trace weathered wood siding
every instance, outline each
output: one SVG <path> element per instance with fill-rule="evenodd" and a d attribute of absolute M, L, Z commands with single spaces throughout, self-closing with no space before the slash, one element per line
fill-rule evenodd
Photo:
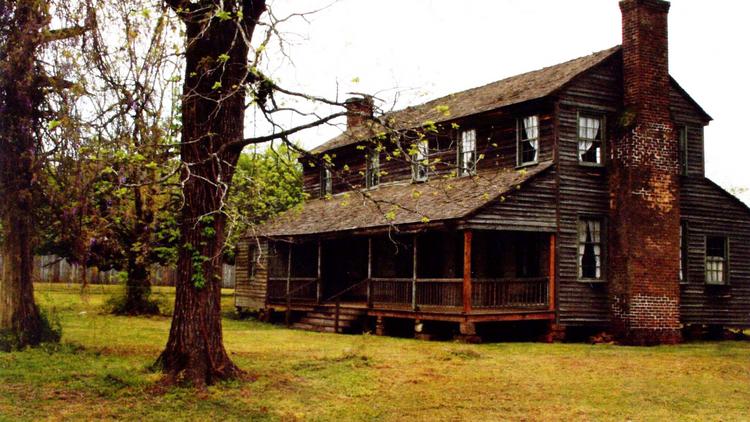
<path fill-rule="evenodd" d="M 693 176 L 704 176 L 705 172 L 704 147 L 704 134 L 703 128 L 708 123 L 701 112 L 695 108 L 694 104 L 686 98 L 673 86 L 670 93 L 670 108 L 674 121 L 677 126 L 686 126 L 688 133 L 688 175 Z"/>
<path fill-rule="evenodd" d="M 689 177 L 683 179 L 681 193 L 681 207 L 683 219 L 687 224 L 688 262 L 687 280 L 681 285 L 681 317 L 684 324 L 717 324 L 731 326 L 750 327 L 750 211 L 736 199 L 705 178 Z M 711 235 L 727 236 L 729 244 L 729 277 L 728 284 L 724 286 L 705 285 L 705 239 Z"/>
<path fill-rule="evenodd" d="M 560 323 L 567 325 L 596 324 L 601 325 L 609 323 L 608 286 L 606 281 L 591 283 L 579 282 L 577 273 L 578 223 L 581 216 L 597 216 L 606 219 L 609 213 L 609 192 L 606 167 L 591 167 L 578 164 L 578 126 L 577 121 L 579 112 L 596 113 L 604 116 L 606 125 L 605 141 L 608 145 L 615 134 L 617 117 L 622 104 L 621 59 L 618 54 L 573 82 L 559 96 L 558 132 L 559 158 L 559 217 L 558 242 L 558 302 Z M 611 146 L 607 145 L 604 160 L 606 164 Z M 606 242 L 604 252 L 606 275 Z"/>
<path fill-rule="evenodd" d="M 265 307 L 267 282 L 268 278 L 268 242 L 264 240 L 248 239 L 243 239 L 238 245 L 236 260 L 235 289 L 235 306 L 248 310 L 253 311 L 259 310 Z"/>
<path fill-rule="evenodd" d="M 532 231 L 555 232 L 557 227 L 556 214 L 557 205 L 556 190 L 556 175 L 553 167 L 539 175 L 518 190 L 486 205 L 466 219 L 465 226 L 469 228 L 491 230 Z"/>
<path fill-rule="evenodd" d="M 457 163 L 457 142 L 461 131 L 472 129 L 476 130 L 477 170 L 493 168 L 514 168 L 516 164 L 517 125 L 519 119 L 532 115 L 539 115 L 540 147 L 538 162 L 552 160 L 554 153 L 554 126 L 555 122 L 553 102 L 548 101 L 533 101 L 528 103 L 501 110 L 490 112 L 453 122 L 446 122 L 438 125 L 438 133 L 428 133 L 429 161 L 438 163 L 430 171 L 430 177 L 439 177 L 456 171 Z M 333 162 L 333 190 L 335 194 L 363 187 L 366 168 L 366 152 L 361 143 L 340 148 L 327 153 Z M 389 141 L 383 141 L 384 149 L 380 155 L 381 184 L 411 180 L 412 176 L 411 162 L 403 154 L 397 156 L 392 153 L 397 149 L 396 144 Z M 320 167 L 307 164 L 304 168 L 303 178 L 304 190 L 314 198 L 320 195 Z M 404 151 L 408 150 L 407 142 L 403 140 L 402 147 Z M 454 122 L 459 128 L 453 127 Z"/>

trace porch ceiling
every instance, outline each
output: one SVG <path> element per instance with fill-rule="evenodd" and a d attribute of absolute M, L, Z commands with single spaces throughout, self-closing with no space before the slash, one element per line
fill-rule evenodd
<path fill-rule="evenodd" d="M 273 236 L 288 236 L 335 232 L 396 225 L 434 222 L 462 218 L 488 203 L 521 188 L 523 184 L 552 166 L 552 162 L 548 161 L 523 170 L 507 169 L 495 169 L 481 172 L 473 177 L 451 178 L 438 178 L 422 184 L 404 183 L 382 185 L 375 189 L 349 192 L 335 196 L 331 199 L 318 199 L 310 200 L 257 228 L 248 235 Z"/>

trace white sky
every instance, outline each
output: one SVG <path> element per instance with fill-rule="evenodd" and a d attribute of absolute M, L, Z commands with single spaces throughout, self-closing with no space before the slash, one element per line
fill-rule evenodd
<path fill-rule="evenodd" d="M 617 0 L 340 0 L 330 7 L 310 17 L 310 24 L 298 19 L 283 26 L 293 44 L 287 49 L 293 63 L 274 64 L 274 75 L 284 86 L 323 96 L 345 98 L 347 92 L 373 93 L 385 101 L 381 106 L 391 108 L 397 91 L 396 108 L 422 103 L 430 99 L 571 59 L 611 47 L 621 42 L 621 16 Z M 673 0 L 669 16 L 670 48 L 670 73 L 714 119 L 705 131 L 707 175 L 726 188 L 750 186 L 750 135 L 748 131 L 750 88 L 748 83 L 750 27 L 750 2 L 739 0 Z M 277 0 L 270 4 L 277 15 L 284 16 L 287 11 L 311 10 L 330 4 L 331 0 Z M 336 135 L 341 129 L 328 127 L 305 132 L 299 139 L 307 147 L 313 147 Z M 743 199 L 750 204 L 750 193 L 744 193 Z"/>

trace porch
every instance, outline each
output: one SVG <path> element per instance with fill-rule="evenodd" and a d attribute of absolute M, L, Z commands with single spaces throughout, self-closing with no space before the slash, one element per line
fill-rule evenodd
<path fill-rule="evenodd" d="M 341 309 L 356 310 L 366 316 L 382 318 L 399 318 L 467 323 L 496 321 L 547 320 L 554 318 L 555 235 L 550 233 L 465 230 L 461 231 L 436 231 L 413 234 L 374 235 L 342 238 L 277 240 L 269 244 L 269 272 L 266 302 L 269 308 L 289 314 L 296 311 L 309 312 L 327 309 L 335 316 L 337 332 Z"/>

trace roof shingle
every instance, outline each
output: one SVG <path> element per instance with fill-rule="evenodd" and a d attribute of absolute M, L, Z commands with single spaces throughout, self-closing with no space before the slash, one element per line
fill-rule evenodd
<path fill-rule="evenodd" d="M 620 45 L 566 62 L 534 71 L 514 76 L 482 86 L 455 93 L 412 107 L 386 114 L 383 118 L 391 122 L 391 129 L 399 130 L 422 127 L 429 121 L 437 123 L 487 111 L 548 96 L 564 86 L 578 75 L 602 62 L 620 50 Z M 312 150 L 312 153 L 319 153 L 355 143 L 374 136 L 383 129 L 374 125 L 355 127 L 355 129 L 347 131 Z"/>

